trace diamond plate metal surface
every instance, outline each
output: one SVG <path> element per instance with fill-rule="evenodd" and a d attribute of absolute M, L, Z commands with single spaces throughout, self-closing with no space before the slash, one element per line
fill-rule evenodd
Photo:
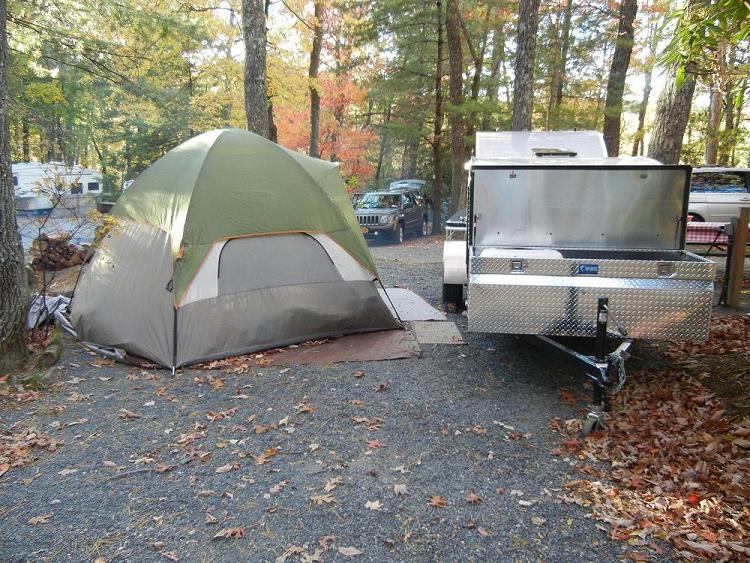
<path fill-rule="evenodd" d="M 513 275 L 576 276 L 580 265 L 598 265 L 598 278 L 659 278 L 659 267 L 666 264 L 670 269 L 669 279 L 695 279 L 700 280 L 713 279 L 715 264 L 691 253 L 661 253 L 654 253 L 653 259 L 634 260 L 597 258 L 597 257 L 551 259 L 522 258 L 523 272 Z M 512 271 L 513 258 L 487 258 L 479 256 L 470 258 L 470 273 L 483 274 L 506 274 Z"/>
<path fill-rule="evenodd" d="M 713 288 L 711 281 L 660 280 L 592 278 L 562 278 L 546 276 L 475 276 L 470 277 L 468 293 L 468 327 L 470 331 L 517 334 L 542 334 L 560 336 L 595 336 L 597 301 L 599 297 L 608 297 L 610 314 L 609 322 L 610 330 L 620 326 L 631 338 L 681 340 L 707 340 Z M 580 280 L 586 283 L 575 284 Z"/>

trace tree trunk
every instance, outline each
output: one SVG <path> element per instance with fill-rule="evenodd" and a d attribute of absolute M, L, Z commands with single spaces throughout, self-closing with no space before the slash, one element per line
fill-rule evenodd
<path fill-rule="evenodd" d="M 517 39 L 517 48 L 515 62 L 515 72 L 511 129 L 515 131 L 531 130 L 532 122 L 534 72 L 536 45 L 536 36 L 538 24 L 538 12 L 540 0 L 520 0 Z"/>
<path fill-rule="evenodd" d="M 400 171 L 401 178 L 415 178 L 417 175 L 419 152 L 419 143 L 417 139 L 413 138 L 409 138 L 406 142 L 403 153 L 403 158 Z"/>
<path fill-rule="evenodd" d="M 309 73 L 310 109 L 310 133 L 309 156 L 319 159 L 320 103 L 320 98 L 319 89 L 317 81 L 319 69 L 322 44 L 322 37 L 323 33 L 322 24 L 323 0 L 315 0 L 314 4 L 313 27 L 313 39 L 310 57 Z"/>
<path fill-rule="evenodd" d="M 644 147 L 645 125 L 645 119 L 652 88 L 652 77 L 653 67 L 649 67 L 644 76 L 644 86 L 642 98 L 639 105 L 638 122 L 638 128 L 636 132 L 632 150 L 632 156 L 642 156 Z"/>
<path fill-rule="evenodd" d="M 629 67 L 634 40 L 634 22 L 637 10 L 637 0 L 622 0 L 620 9 L 617 40 L 610 69 L 604 113 L 603 137 L 609 156 L 619 156 L 621 118 L 626 75 Z"/>
<path fill-rule="evenodd" d="M 389 126 L 391 119 L 392 106 L 389 104 L 385 109 L 383 126 L 381 129 L 381 139 L 375 175 L 375 182 L 376 186 L 380 186 L 384 173 L 384 162 L 386 161 L 391 162 L 391 153 L 390 148 L 391 144 Z"/>
<path fill-rule="evenodd" d="M 479 101 L 481 82 L 485 65 L 485 55 L 489 39 L 491 10 L 486 8 L 478 48 L 474 47 L 471 36 L 463 18 L 457 8 L 456 10 L 464 37 L 473 62 L 473 69 L 470 94 L 471 110 L 464 120 L 465 127 L 460 154 L 454 155 L 451 195 L 449 209 L 451 215 L 459 209 L 467 207 L 467 192 L 466 187 L 468 176 L 465 164 L 471 152 L 478 122 L 477 109 L 480 105 Z M 456 159 L 461 159 L 457 163 Z"/>
<path fill-rule="evenodd" d="M 731 87 L 724 96 L 725 120 L 724 118 L 726 138 L 724 142 L 719 144 L 719 153 L 717 162 L 721 166 L 732 166 L 732 163 L 735 150 L 736 141 L 735 118 L 735 95 Z"/>
<path fill-rule="evenodd" d="M 719 138 L 719 132 L 721 120 L 722 100 L 722 93 L 716 88 L 712 88 L 710 96 L 709 109 L 709 116 L 706 135 L 705 165 L 716 165 L 718 152 Z"/>
<path fill-rule="evenodd" d="M 437 34 L 437 45 L 435 79 L 435 108 L 432 145 L 434 181 L 432 187 L 432 199 L 433 217 L 432 234 L 440 233 L 441 223 L 442 177 L 442 152 L 443 102 L 442 82 L 443 70 L 443 41 L 442 0 L 436 0 Z"/>
<path fill-rule="evenodd" d="M 681 84 L 678 87 L 677 67 L 673 65 L 666 85 L 657 102 L 656 115 L 652 136 L 648 150 L 648 156 L 657 160 L 664 164 L 677 164 L 679 161 L 683 139 L 691 108 L 696 79 L 692 71 L 694 64 L 688 64 Z"/>
<path fill-rule="evenodd" d="M 22 144 L 23 158 L 24 162 L 30 162 L 31 158 L 30 153 L 30 116 L 28 112 L 24 112 L 22 119 Z"/>
<path fill-rule="evenodd" d="M 6 0 L 0 0 L 0 296 L 0 375 L 19 369 L 27 354 L 27 333 L 25 321 L 28 299 L 23 250 L 15 218 L 15 199 L 12 181 L 9 139 L 9 124 L 8 73 L 9 65 L 6 26 L 7 18 L 7 7 Z"/>
<path fill-rule="evenodd" d="M 464 120 L 461 110 L 464 101 L 463 88 L 463 57 L 461 40 L 460 15 L 457 0 L 447 0 L 446 7 L 446 40 L 449 56 L 450 96 L 451 108 L 450 112 L 451 134 L 451 160 L 452 166 L 449 211 L 454 212 L 458 205 L 463 181 L 464 164 L 466 160 L 464 148 Z"/>
<path fill-rule="evenodd" d="M 573 4 L 572 0 L 568 0 L 566 4 L 562 29 L 561 34 L 561 50 L 559 71 L 556 83 L 556 88 L 553 111 L 553 123 L 556 127 L 559 125 L 563 94 L 566 76 L 565 70 L 567 65 L 567 59 L 571 42 L 571 33 L 572 12 Z"/>
<path fill-rule="evenodd" d="M 244 79 L 245 106 L 248 130 L 268 138 L 269 134 L 268 105 L 266 78 L 266 41 L 265 8 L 264 0 L 243 0 L 242 5 L 243 22 L 242 21 L 245 50 Z"/>
<path fill-rule="evenodd" d="M 277 144 L 278 140 L 278 132 L 277 127 L 274 120 L 274 107 L 273 100 L 270 94 L 267 91 L 268 107 L 268 126 L 269 132 L 268 139 Z M 264 15 L 267 21 L 268 17 L 268 12 L 271 0 L 265 0 Z"/>
<path fill-rule="evenodd" d="M 488 131 L 496 126 L 492 121 L 492 115 L 497 109 L 499 98 L 498 93 L 500 73 L 502 63 L 505 56 L 505 35 L 503 31 L 503 27 L 504 21 L 500 14 L 500 7 L 494 8 L 494 23 L 492 37 L 492 44 L 490 73 L 487 82 L 487 99 L 490 110 L 484 113 L 481 125 L 483 131 Z"/>
<path fill-rule="evenodd" d="M 638 117 L 638 128 L 635 135 L 631 156 L 641 156 L 644 154 L 645 120 L 652 89 L 652 82 L 654 63 L 658 40 L 657 27 L 656 22 L 650 21 L 648 25 L 648 33 L 643 72 L 644 76 L 644 86 L 641 101 L 639 104 Z"/>

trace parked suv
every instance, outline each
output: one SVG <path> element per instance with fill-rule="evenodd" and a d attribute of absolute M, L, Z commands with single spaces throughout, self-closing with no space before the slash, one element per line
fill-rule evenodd
<path fill-rule="evenodd" d="M 691 180 L 691 188 L 688 207 L 688 221 L 730 222 L 732 218 L 739 216 L 739 208 L 743 206 L 750 206 L 750 168 L 739 168 L 704 167 L 693 169 Z"/>
<path fill-rule="evenodd" d="M 386 237 L 400 245 L 406 235 L 411 234 L 422 236 L 429 234 L 429 225 L 427 205 L 422 195 L 417 190 L 391 190 L 387 191 L 369 192 L 363 194 L 354 205 L 355 213 L 362 231 L 365 237 Z"/>

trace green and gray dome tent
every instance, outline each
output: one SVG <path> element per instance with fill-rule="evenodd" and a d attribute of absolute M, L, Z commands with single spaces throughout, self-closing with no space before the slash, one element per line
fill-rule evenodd
<path fill-rule="evenodd" d="M 376 290 L 377 270 L 359 228 L 336 164 L 308 157 L 243 130 L 226 129 L 206 132 L 176 147 L 142 173 L 111 210 L 119 225 L 108 235 L 84 271 L 72 302 L 72 321 L 81 340 L 122 350 L 171 368 L 324 337 L 401 327 Z"/>

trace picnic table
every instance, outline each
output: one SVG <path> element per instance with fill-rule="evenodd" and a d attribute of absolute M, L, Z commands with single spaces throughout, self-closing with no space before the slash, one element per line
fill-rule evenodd
<path fill-rule="evenodd" d="M 718 222 L 687 222 L 686 231 L 685 243 L 690 244 L 709 244 L 706 255 L 713 249 L 727 244 L 727 255 L 726 268 L 719 303 L 735 307 L 739 306 L 739 297 L 744 277 L 744 266 L 746 246 L 750 243 L 750 228 L 748 224 L 750 213 L 750 208 L 742 208 L 738 224 L 743 226 L 730 237 L 729 232 L 731 224 Z"/>

